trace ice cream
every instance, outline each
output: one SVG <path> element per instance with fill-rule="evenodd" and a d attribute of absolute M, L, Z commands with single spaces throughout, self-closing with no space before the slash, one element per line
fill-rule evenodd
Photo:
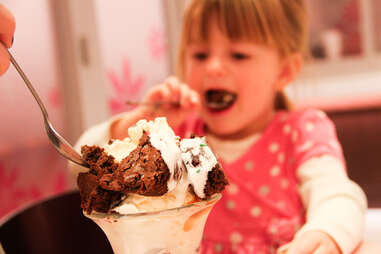
<path fill-rule="evenodd" d="M 128 130 L 130 136 L 123 140 L 111 140 L 105 147 L 93 146 L 82 146 L 82 156 L 90 166 L 89 172 L 79 174 L 78 181 L 81 197 L 81 205 L 85 214 L 100 226 L 107 236 L 115 253 L 119 254 L 140 253 L 182 254 L 199 253 L 201 239 L 206 219 L 212 207 L 221 196 L 221 192 L 227 184 L 227 180 L 215 156 L 202 137 L 196 137 L 189 139 L 179 139 L 168 125 L 165 118 L 157 118 L 153 121 L 142 120 Z"/>
<path fill-rule="evenodd" d="M 153 121 L 142 120 L 128 130 L 129 137 L 123 140 L 115 140 L 101 148 L 97 146 L 82 146 L 82 155 L 90 166 L 90 172 L 80 173 L 78 179 L 78 185 L 81 193 L 82 207 L 88 214 L 94 211 L 106 213 L 116 213 L 125 214 L 141 212 L 149 212 L 178 207 L 198 201 L 210 198 L 213 194 L 221 192 L 227 183 L 227 181 L 219 163 L 203 137 L 196 137 L 188 139 L 179 139 L 168 125 L 165 118 L 157 118 Z"/>

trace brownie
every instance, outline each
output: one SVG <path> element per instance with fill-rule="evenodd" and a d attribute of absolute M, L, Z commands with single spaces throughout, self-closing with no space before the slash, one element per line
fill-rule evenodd
<path fill-rule="evenodd" d="M 111 173 L 112 173 L 117 169 L 118 165 L 118 164 L 114 162 L 114 157 L 110 155 L 107 154 L 104 150 L 104 149 L 97 146 L 88 146 L 86 145 L 81 148 L 81 153 L 83 158 L 89 165 L 91 172 L 96 175 L 100 177 L 104 174 Z"/>
<path fill-rule="evenodd" d="M 207 182 L 205 186 L 204 191 L 206 198 L 206 199 L 213 195 L 213 194 L 222 192 L 224 189 L 227 184 L 228 186 L 228 181 L 219 163 L 217 163 L 214 168 L 210 171 L 208 173 L 208 177 Z"/>
<path fill-rule="evenodd" d="M 88 213 L 94 210 L 101 212 L 107 212 L 110 208 L 121 200 L 122 194 L 118 192 L 108 190 L 101 188 L 99 179 L 104 175 L 114 171 L 117 168 L 118 164 L 114 162 L 114 157 L 107 155 L 103 149 L 96 146 L 83 146 L 81 150 L 83 158 L 90 165 L 90 171 L 85 173 L 79 173 L 77 181 L 81 197 L 81 208 Z"/>
<path fill-rule="evenodd" d="M 78 180 L 77 180 L 80 192 L 81 198 L 81 207 L 85 212 L 89 213 L 93 210 L 106 213 L 108 212 L 110 208 L 120 203 L 122 196 L 121 192 L 109 191 L 104 189 L 100 187 L 98 181 L 97 176 L 90 173 L 79 173 Z"/>
<path fill-rule="evenodd" d="M 164 194 L 168 191 L 167 183 L 170 176 L 170 172 L 161 155 L 160 151 L 151 145 L 149 137 L 146 132 L 144 132 L 136 149 L 131 152 L 126 158 L 119 163 L 115 162 L 114 157 L 106 154 L 103 148 L 96 146 L 83 146 L 81 150 L 84 160 L 89 164 L 90 168 L 89 172 L 79 174 L 77 181 L 81 197 L 81 206 L 88 214 L 93 210 L 100 212 L 107 212 L 120 202 L 123 196 L 133 193 L 148 196 L 160 196 Z M 175 175 L 180 175 L 177 171 Z"/>
<path fill-rule="evenodd" d="M 138 147 L 134 150 L 124 159 L 120 163 L 116 173 L 118 179 L 124 186 L 124 193 L 134 193 L 147 196 L 160 196 L 168 192 L 167 183 L 170 177 L 170 172 L 168 167 L 164 161 L 159 150 L 152 146 L 149 137 L 145 131 L 139 141 Z"/>

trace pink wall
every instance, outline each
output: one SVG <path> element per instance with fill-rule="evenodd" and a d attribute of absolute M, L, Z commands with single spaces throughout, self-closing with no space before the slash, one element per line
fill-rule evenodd
<path fill-rule="evenodd" d="M 99 33 L 107 80 L 107 89 L 109 93 L 109 105 L 113 114 L 129 109 L 124 105 L 124 101 L 130 99 L 138 99 L 143 96 L 147 88 L 162 81 L 167 77 L 169 73 L 166 35 L 161 1 L 150 1 L 150 5 L 143 1 L 125 1 L 121 0 L 110 3 L 102 0 L 96 1 Z"/>
<path fill-rule="evenodd" d="M 0 201 L 0 219 L 11 212 L 20 209 L 26 205 L 66 190 L 72 187 L 66 166 L 66 160 L 61 157 L 49 142 L 46 136 L 40 111 L 37 104 L 12 66 L 9 71 L 0 78 Z M 97 5 L 97 13 L 100 38 L 107 82 L 108 100 L 111 111 L 115 113 L 129 109 L 123 104 L 126 99 L 138 99 L 143 95 L 147 88 L 162 80 L 168 75 L 167 52 L 167 45 L 160 1 L 153 1 L 149 5 L 144 1 L 126 1 L 122 0 L 109 2 L 98 0 Z M 59 71 L 54 30 L 49 4 L 49 0 L 7 0 L 1 2 L 15 14 L 17 25 L 14 44 L 11 51 L 35 87 L 46 105 L 51 120 L 58 131 L 65 136 L 64 108 L 60 96 Z"/>
<path fill-rule="evenodd" d="M 33 1 L 19 0 L 9 0 L 1 2 L 13 12 L 16 17 L 16 29 L 14 43 L 11 51 L 18 62 L 21 66 L 40 95 L 45 104 L 50 115 L 51 120 L 59 130 L 63 130 L 63 122 L 61 108 L 58 91 L 57 60 L 55 53 L 55 45 L 49 8 L 48 4 L 48 0 L 37 0 Z M 43 127 L 41 114 L 39 108 L 20 77 L 12 66 L 4 76 L 0 77 L 0 117 L 2 120 L 0 127 L 0 153 L 5 150 L 15 149 L 16 147 L 25 145 L 30 146 L 34 144 L 47 142 L 45 133 Z"/>

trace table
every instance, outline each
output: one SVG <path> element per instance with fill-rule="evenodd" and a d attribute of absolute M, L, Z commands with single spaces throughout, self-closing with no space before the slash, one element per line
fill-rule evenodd
<path fill-rule="evenodd" d="M 72 191 L 48 199 L 40 202 L 24 210 L 17 213 L 0 226 L 0 242 L 6 254 L 13 253 L 37 254 L 52 253 L 58 254 L 79 253 L 103 253 L 101 254 L 113 253 L 110 245 L 102 230 L 93 222 L 82 214 L 80 207 L 80 197 L 78 191 Z M 0 247 L 0 254 L 2 252 Z"/>
<path fill-rule="evenodd" d="M 337 134 L 343 148 L 344 154 L 346 161 L 349 177 L 361 186 L 366 194 L 368 199 L 368 204 L 370 208 L 381 208 L 381 155 L 381 107 L 363 109 L 329 112 L 328 116 L 332 119 L 336 126 Z"/>

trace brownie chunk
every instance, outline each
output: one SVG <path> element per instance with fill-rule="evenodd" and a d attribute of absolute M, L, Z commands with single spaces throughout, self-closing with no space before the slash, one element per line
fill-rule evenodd
<path fill-rule="evenodd" d="M 93 174 L 94 174 L 100 177 L 104 174 L 111 173 L 113 173 L 117 168 L 119 163 L 115 163 L 114 158 L 114 157 L 105 153 L 104 149 L 97 146 L 88 146 L 86 145 L 81 148 L 81 153 L 84 160 L 88 163 Z"/>
<path fill-rule="evenodd" d="M 137 148 L 128 155 L 120 164 L 117 170 L 118 177 L 125 186 L 125 192 L 130 193 L 134 193 L 147 196 L 160 196 L 164 194 L 168 191 L 167 183 L 170 177 L 170 172 L 168 167 L 164 161 L 159 150 L 151 145 L 148 135 L 144 132 L 139 142 L 140 142 Z"/>
<path fill-rule="evenodd" d="M 90 171 L 85 173 L 79 173 L 77 181 L 81 197 L 81 208 L 88 213 L 94 210 L 101 212 L 107 212 L 110 208 L 121 200 L 122 194 L 117 192 L 104 189 L 100 186 L 100 180 L 102 176 L 110 172 L 112 172 L 117 168 L 118 164 L 114 162 L 114 158 L 106 154 L 103 149 L 96 146 L 83 146 L 81 150 L 83 158 L 90 166 Z"/>
<path fill-rule="evenodd" d="M 122 194 L 117 192 L 105 190 L 100 187 L 98 181 L 97 176 L 90 173 L 80 173 L 78 177 L 78 184 L 80 192 L 81 198 L 81 206 L 84 211 L 90 214 L 92 210 L 107 213 L 110 208 L 118 204 L 121 200 Z"/>
<path fill-rule="evenodd" d="M 228 186 L 228 181 L 219 163 L 217 163 L 214 168 L 210 171 L 208 173 L 208 177 L 207 182 L 204 189 L 204 192 L 206 196 L 206 199 L 213 195 L 213 194 L 222 192 L 224 189 L 227 184 Z"/>

